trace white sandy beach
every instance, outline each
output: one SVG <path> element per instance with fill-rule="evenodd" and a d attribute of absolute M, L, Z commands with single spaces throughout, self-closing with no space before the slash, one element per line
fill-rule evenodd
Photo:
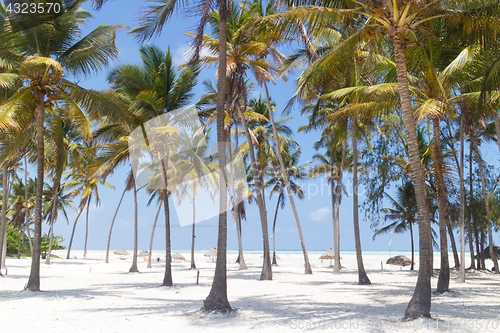
<path fill-rule="evenodd" d="M 7 332 L 229 332 L 249 331 L 254 332 L 322 331 L 383 332 L 439 331 L 462 332 L 480 331 L 493 332 L 500 331 L 500 277 L 481 272 L 468 273 L 466 284 L 455 283 L 457 272 L 453 270 L 450 286 L 452 291 L 432 298 L 432 319 L 423 319 L 411 322 L 401 321 L 415 284 L 418 273 L 384 265 L 384 270 L 380 270 L 380 262 L 389 258 L 387 253 L 368 252 L 363 258 L 372 286 L 357 286 L 355 252 L 342 252 L 344 270 L 340 276 L 331 274 L 328 261 L 319 262 L 320 252 L 312 251 L 310 255 L 314 275 L 303 275 L 303 256 L 297 252 L 277 252 L 281 258 L 278 267 L 273 266 L 273 281 L 259 281 L 261 259 L 258 253 L 248 253 L 245 258 L 250 270 L 238 272 L 238 265 L 233 263 L 237 256 L 234 252 L 228 254 L 228 300 L 237 311 L 229 316 L 220 314 L 203 315 L 199 310 L 210 290 L 215 264 L 208 262 L 201 251 L 196 252 L 196 263 L 200 271 L 200 284 L 196 285 L 196 271 L 189 270 L 189 262 L 173 263 L 174 287 L 159 287 L 163 279 L 164 263 L 153 263 L 153 269 L 147 269 L 144 260 L 139 257 L 139 274 L 127 274 L 132 258 L 121 260 L 114 254 L 109 264 L 103 263 L 104 251 L 89 251 L 88 259 L 53 259 L 52 265 L 41 265 L 41 293 L 22 291 L 28 279 L 31 259 L 7 259 L 8 276 L 0 279 L 0 302 L 1 328 Z M 438 275 L 431 280 L 435 290 Z M 81 258 L 82 250 L 71 253 Z M 435 256 L 435 267 L 439 266 L 439 256 Z M 65 251 L 54 251 L 61 257 Z M 189 253 L 183 250 L 184 257 L 189 258 Z M 157 251 L 155 255 L 165 255 Z"/>

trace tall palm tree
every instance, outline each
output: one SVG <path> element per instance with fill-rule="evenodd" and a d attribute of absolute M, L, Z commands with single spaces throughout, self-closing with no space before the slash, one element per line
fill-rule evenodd
<path fill-rule="evenodd" d="M 385 220 L 392 220 L 393 222 L 375 231 L 373 238 L 383 233 L 394 230 L 395 233 L 401 233 L 407 230 L 410 230 L 410 236 L 412 256 L 411 259 L 412 261 L 410 270 L 414 270 L 414 252 L 413 229 L 413 224 L 416 223 L 417 209 L 415 198 L 415 194 L 413 185 L 411 181 L 407 181 L 402 185 L 397 187 L 396 199 L 392 198 L 389 194 L 386 194 L 394 208 L 383 208 L 382 210 L 385 214 Z"/>
<path fill-rule="evenodd" d="M 215 310 L 225 312 L 232 311 L 227 298 L 226 258 L 227 236 L 227 217 L 225 205 L 227 197 L 226 186 L 226 174 L 224 168 L 221 168 L 220 187 L 220 205 L 219 226 L 216 269 L 211 291 L 204 303 L 203 309 L 209 312 Z M 224 132 L 224 110 L 225 100 L 226 78 L 225 74 L 226 68 L 226 43 L 220 41 L 219 46 L 219 54 L 223 55 L 219 57 L 218 82 L 217 109 L 217 137 L 219 157 L 219 165 L 226 165 L 225 143 Z M 134 32 L 144 41 L 160 33 L 165 23 L 170 17 L 177 7 L 177 3 L 169 0 L 162 0 L 160 5 L 149 7 L 150 11 L 141 19 L 140 26 Z M 198 57 L 201 46 L 201 41 L 203 34 L 203 30 L 208 18 L 208 14 L 211 9 L 212 4 L 205 0 L 195 2 L 202 6 L 200 23 L 197 37 L 194 42 L 195 48 L 195 57 Z M 219 35 L 222 41 L 226 40 L 227 30 L 227 4 L 225 0 L 218 0 L 217 3 L 220 19 L 219 26 Z M 100 6 L 106 0 L 96 0 L 97 6 Z M 169 203 L 166 193 L 164 202 Z"/>
<path fill-rule="evenodd" d="M 207 35 L 203 37 L 203 45 L 219 58 L 212 56 L 203 57 L 199 59 L 201 64 L 215 64 L 221 57 L 219 44 L 223 40 L 227 41 L 226 51 L 229 64 L 227 73 L 229 81 L 229 87 L 227 95 L 229 112 L 238 114 L 240 122 L 244 130 L 247 142 L 254 143 L 244 115 L 247 103 L 247 89 L 245 78 L 247 69 L 265 75 L 266 62 L 256 59 L 261 52 L 258 46 L 259 42 L 254 40 L 255 35 L 248 33 L 247 19 L 253 15 L 256 10 L 244 10 L 233 6 L 229 19 L 224 30 L 228 32 L 226 38 L 222 39 L 220 27 L 222 19 L 218 13 L 212 12 L 207 19 L 213 29 L 214 38 Z M 249 144 L 248 153 L 250 157 L 254 181 L 263 237 L 263 246 L 264 250 L 263 263 L 260 280 L 272 280 L 272 274 L 266 211 L 264 199 L 262 193 L 262 181 L 259 176 L 257 161 L 253 147 Z"/>
<path fill-rule="evenodd" d="M 325 69 L 333 62 L 338 62 L 345 58 L 346 54 L 351 54 L 360 40 L 371 40 L 376 39 L 388 41 L 394 52 L 398 87 L 401 103 L 401 111 L 408 144 L 412 178 L 415 188 L 419 219 L 419 258 L 420 262 L 418 279 L 413 296 L 405 312 L 405 318 L 412 319 L 430 316 L 431 293 L 430 278 L 432 270 L 431 263 L 430 214 L 426 203 L 424 181 L 422 176 L 415 121 L 413 114 L 407 71 L 406 50 L 418 46 L 417 32 L 429 30 L 429 22 L 433 20 L 444 20 L 444 26 L 451 27 L 456 31 L 461 31 L 465 37 L 473 35 L 483 35 L 497 29 L 493 24 L 496 20 L 483 21 L 482 18 L 498 15 L 497 10 L 489 9 L 499 7 L 491 3 L 448 4 L 444 5 L 429 1 L 418 3 L 401 1 L 385 2 L 368 0 L 358 1 L 340 1 L 332 3 L 328 1 L 312 2 L 308 0 L 297 0 L 292 2 L 295 5 L 307 5 L 290 10 L 283 15 L 274 17 L 283 26 L 294 24 L 298 19 L 307 20 L 312 30 L 325 25 L 330 26 L 340 19 L 356 17 L 357 27 L 340 46 L 323 54 L 307 71 L 307 76 Z M 469 26 L 467 31 L 460 29 L 465 25 Z M 306 6 L 312 4 L 316 6 Z"/>
<path fill-rule="evenodd" d="M 80 203 L 79 205 L 80 211 L 74 223 L 67 254 L 67 259 L 69 259 L 75 231 L 78 218 L 85 208 L 86 206 L 86 228 L 83 257 L 86 259 L 87 252 L 88 230 L 88 221 L 90 206 L 92 199 L 95 198 L 96 207 L 100 205 L 101 201 L 101 197 L 99 191 L 99 185 L 107 186 L 114 189 L 115 187 L 111 184 L 104 181 L 101 177 L 97 176 L 93 168 L 93 163 L 95 162 L 96 150 L 96 146 L 92 144 L 87 144 L 89 145 L 79 147 L 82 151 L 82 156 L 81 160 L 75 162 L 72 166 L 73 170 L 68 174 L 67 178 L 71 180 L 66 183 L 64 188 L 72 190 L 72 196 L 76 197 L 76 196 L 80 195 Z"/>
<path fill-rule="evenodd" d="M 121 107 L 129 113 L 129 119 L 114 118 L 106 122 L 96 132 L 96 136 L 110 143 L 106 145 L 102 159 L 104 163 L 102 169 L 105 175 L 109 174 L 114 168 L 128 160 L 131 154 L 129 144 L 129 137 L 135 128 L 143 128 L 146 121 L 164 121 L 159 117 L 187 105 L 192 95 L 191 91 L 196 83 L 196 78 L 199 72 L 197 66 L 192 66 L 185 69 L 177 75 L 172 63 L 172 57 L 170 51 L 165 52 L 155 46 L 142 46 L 139 50 L 143 64 L 141 66 L 128 64 L 118 66 L 113 69 L 109 76 L 109 80 L 115 91 L 113 96 L 122 96 Z M 163 196 L 166 226 L 166 266 L 164 280 L 164 285 L 172 286 L 170 242 L 170 216 L 168 200 L 169 190 L 160 192 Z M 164 189 L 169 189 L 167 171 L 164 160 L 164 156 L 160 158 L 161 164 L 163 183 L 157 185 Z M 149 149 L 161 149 L 165 155 L 166 147 L 159 147 L 160 142 L 148 142 Z M 131 167 L 137 171 L 136 159 L 131 159 Z M 163 142 L 172 145 L 171 139 Z M 134 228 L 136 235 L 137 227 L 137 221 Z M 133 265 L 131 271 L 137 270 Z M 138 241 L 134 241 L 134 249 Z M 170 164 L 168 155 L 166 161 Z M 153 157 L 159 159 L 158 154 Z"/>
<path fill-rule="evenodd" d="M 56 193 L 51 198 L 46 204 L 44 208 L 44 217 L 50 223 L 49 236 L 49 247 L 47 251 L 47 255 L 45 264 L 50 264 L 50 259 L 52 248 L 54 221 L 56 221 L 60 211 L 68 223 L 69 221 L 66 209 L 66 207 L 73 208 L 76 212 L 77 210 L 72 204 L 73 193 L 64 193 L 65 184 L 54 184 L 53 187 L 58 186 L 56 189 L 51 188 L 47 183 L 46 185 L 47 189 L 47 193 Z"/>
<path fill-rule="evenodd" d="M 276 235 L 276 226 L 278 210 L 281 205 L 282 210 L 285 205 L 284 188 L 286 187 L 284 178 L 279 163 L 275 158 L 272 162 L 272 171 L 268 173 L 268 180 L 264 183 L 264 187 L 272 187 L 270 194 L 270 198 L 274 194 L 278 194 L 278 198 L 273 221 L 272 233 L 273 245 L 273 253 L 272 264 L 277 266 L 275 241 Z M 301 199 L 305 198 L 305 194 L 301 186 L 294 181 L 299 180 L 303 180 L 307 178 L 307 174 L 304 170 L 306 166 L 311 163 L 306 163 L 302 165 L 297 165 L 301 154 L 300 150 L 291 151 L 290 146 L 282 144 L 282 157 L 283 155 L 290 187 L 295 195 Z"/>
<path fill-rule="evenodd" d="M 82 95 L 86 95 L 85 91 L 76 85 L 64 79 L 64 71 L 78 75 L 96 72 L 108 64 L 109 60 L 117 56 L 117 49 L 114 43 L 116 30 L 121 26 L 101 25 L 82 38 L 81 27 L 92 14 L 78 8 L 85 0 L 76 0 L 65 6 L 65 15 L 43 20 L 41 14 L 36 13 L 17 16 L 13 18 L 7 17 L 2 25 L 2 35 L 16 47 L 11 49 L 14 56 L 7 58 L 16 76 L 30 83 L 17 91 L 15 95 L 0 107 L 0 118 L 9 112 L 15 112 L 19 115 L 24 114 L 25 123 L 36 123 L 37 160 L 37 183 L 36 192 L 34 250 L 28 287 L 32 291 L 40 291 L 40 253 L 42 210 L 42 199 L 44 172 L 44 128 L 45 112 L 50 110 L 56 100 L 69 109 L 75 121 L 90 134 L 91 127 L 79 105 Z M 31 22 L 42 22 L 20 33 Z M 0 74 L 2 82 L 6 75 Z"/>
<path fill-rule="evenodd" d="M 180 151 L 175 158 L 176 162 L 176 168 L 179 174 L 175 177 L 183 179 L 183 183 L 178 190 L 182 193 L 178 197 L 180 201 L 185 195 L 189 196 L 192 202 L 192 209 L 193 215 L 191 257 L 191 269 L 196 269 L 194 257 L 196 215 L 195 217 L 196 207 L 195 200 L 200 191 L 206 190 L 214 200 L 215 194 L 212 188 L 216 188 L 218 180 L 214 172 L 217 166 L 212 162 L 207 154 L 208 146 L 205 141 L 208 137 L 208 132 L 204 133 L 195 132 L 190 136 L 187 131 L 182 131 L 179 138 L 181 143 Z"/>
<path fill-rule="evenodd" d="M 133 189 L 133 185 L 134 179 L 132 171 L 130 171 L 125 182 L 125 187 L 119 202 L 112 219 L 109 232 L 107 246 L 105 259 L 105 263 L 109 263 L 109 253 L 110 249 L 111 237 L 115 220 L 119 209 L 120 207 L 126 192 L 131 190 Z"/>
<path fill-rule="evenodd" d="M 19 229 L 20 238 L 25 237 L 25 228 L 31 253 L 32 249 L 31 239 L 29 226 L 33 218 L 32 211 L 34 207 L 35 182 L 31 179 L 28 181 L 22 182 L 18 177 L 12 185 L 11 197 L 12 203 L 9 212 L 7 213 L 11 218 L 11 223 Z M 19 258 L 20 253 L 18 255 Z"/>

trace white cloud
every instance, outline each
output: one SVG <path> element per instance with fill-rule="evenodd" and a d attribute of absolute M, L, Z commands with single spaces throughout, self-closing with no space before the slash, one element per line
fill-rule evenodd
<path fill-rule="evenodd" d="M 173 52 L 172 53 L 173 63 L 177 66 L 178 66 L 185 63 L 189 61 L 190 55 L 190 45 L 188 44 L 182 44 Z M 200 53 L 200 57 L 209 56 L 210 56 L 210 53 L 206 48 L 202 48 L 201 52 Z"/>
<path fill-rule="evenodd" d="M 321 208 L 316 211 L 311 213 L 309 219 L 313 221 L 321 221 L 325 219 L 327 215 L 328 214 L 330 213 L 330 209 L 326 206 L 322 208 Z"/>

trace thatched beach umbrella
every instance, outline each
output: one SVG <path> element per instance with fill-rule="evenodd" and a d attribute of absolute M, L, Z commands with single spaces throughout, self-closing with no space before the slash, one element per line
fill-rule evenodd
<path fill-rule="evenodd" d="M 215 260 L 216 255 L 217 257 L 217 251 L 215 247 L 213 247 L 204 254 L 205 257 L 210 257 L 212 260 L 213 263 Z"/>
<path fill-rule="evenodd" d="M 144 250 L 142 252 L 141 250 L 138 254 L 138 257 L 144 257 L 149 256 L 149 252 Z"/>
<path fill-rule="evenodd" d="M 489 251 L 489 247 L 487 247 L 479 254 L 481 255 L 486 259 L 491 259 L 491 256 Z M 493 249 L 496 256 L 499 257 L 500 255 L 500 247 L 496 246 L 493 246 Z M 479 256 L 476 256 L 476 260 L 477 258 Z"/>
<path fill-rule="evenodd" d="M 329 259 L 330 261 L 330 266 L 334 266 L 332 264 L 332 260 L 335 259 L 335 254 L 331 247 L 330 249 L 326 251 L 323 255 L 318 258 L 322 260 Z M 342 257 L 339 258 L 342 259 Z"/>
<path fill-rule="evenodd" d="M 173 260 L 186 261 L 185 257 L 178 252 L 176 253 L 173 255 L 172 254 L 172 258 Z"/>
<path fill-rule="evenodd" d="M 120 255 L 120 259 L 124 260 L 123 256 L 126 256 L 130 254 L 123 248 L 120 249 L 113 252 L 113 253 L 117 255 Z"/>
<path fill-rule="evenodd" d="M 395 265 L 402 266 L 400 267 L 410 266 L 412 263 L 411 259 L 405 256 L 400 255 L 389 258 L 386 263 L 386 264 Z"/>

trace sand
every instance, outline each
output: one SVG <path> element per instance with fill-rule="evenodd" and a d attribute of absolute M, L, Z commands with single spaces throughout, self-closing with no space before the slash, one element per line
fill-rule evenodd
<path fill-rule="evenodd" d="M 250 331 L 254 332 L 327 331 L 337 330 L 345 332 L 406 332 L 417 331 L 440 332 L 500 331 L 500 277 L 484 272 L 468 273 L 466 284 L 458 284 L 456 280 L 457 272 L 453 270 L 450 285 L 451 291 L 439 296 L 432 295 L 432 318 L 408 322 L 402 320 L 407 304 L 411 297 L 417 277 L 416 272 L 384 265 L 384 270 L 380 270 L 380 262 L 388 259 L 386 254 L 365 255 L 365 264 L 372 286 L 357 286 L 357 273 L 354 253 L 342 253 L 344 270 L 341 275 L 332 275 L 328 260 L 321 263 L 318 252 L 310 254 L 314 275 L 305 275 L 303 271 L 303 256 L 299 253 L 277 252 L 281 258 L 278 267 L 273 267 L 273 281 L 259 281 L 261 260 L 259 253 L 250 253 L 245 256 L 250 269 L 238 272 L 238 265 L 233 263 L 237 254 L 228 254 L 228 300 L 237 311 L 230 315 L 218 314 L 204 314 L 199 311 L 210 289 L 216 264 L 207 261 L 202 251 L 196 252 L 196 262 L 200 272 L 200 282 L 196 284 L 196 271 L 189 270 L 189 262 L 173 262 L 174 287 L 160 287 L 164 272 L 164 263 L 153 263 L 153 268 L 147 269 L 144 260 L 139 257 L 139 273 L 127 273 L 131 263 L 130 257 L 123 261 L 113 254 L 109 265 L 102 261 L 104 251 L 92 251 L 89 255 L 90 259 L 54 259 L 50 266 L 41 264 L 41 287 L 44 292 L 36 293 L 23 290 L 29 275 L 31 259 L 7 259 L 8 276 L 0 279 L 0 325 L 5 332 L 230 332 Z M 437 275 L 431 281 L 434 290 L 437 282 Z M 189 253 L 183 250 L 184 257 L 189 258 Z"/>

